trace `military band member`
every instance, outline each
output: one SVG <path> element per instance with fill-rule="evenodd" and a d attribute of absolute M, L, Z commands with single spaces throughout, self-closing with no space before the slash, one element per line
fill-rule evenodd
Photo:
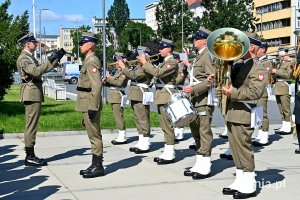
<path fill-rule="evenodd" d="M 102 164 L 103 156 L 103 145 L 101 132 L 100 125 L 100 113 L 102 109 L 102 99 L 101 92 L 102 88 L 101 71 L 101 66 L 100 62 L 98 58 L 95 54 L 95 50 L 97 42 L 97 38 L 95 34 L 87 32 L 83 32 L 79 44 L 81 53 L 85 55 L 82 68 L 81 67 L 80 74 L 77 88 L 78 92 L 75 110 L 83 113 L 84 122 L 91 145 L 92 157 L 92 164 L 88 168 L 84 170 L 80 170 L 80 174 L 85 178 L 91 178 L 105 175 L 104 174 L 104 169 Z"/>
<path fill-rule="evenodd" d="M 190 67 L 190 86 L 184 86 L 183 91 L 191 96 L 191 101 L 194 107 L 197 111 L 199 113 L 195 121 L 190 123 L 190 127 L 193 137 L 195 140 L 197 152 L 196 161 L 193 167 L 184 171 L 184 176 L 192 176 L 193 179 L 201 179 L 209 177 L 211 170 L 211 157 L 210 159 L 212 148 L 213 134 L 211 128 L 212 115 L 215 107 L 208 102 L 208 98 L 209 92 L 212 86 L 210 82 L 206 80 L 210 74 L 215 74 L 212 62 L 212 58 L 206 46 L 206 40 L 209 35 L 212 32 L 204 28 L 200 28 L 193 36 L 194 43 L 194 47 L 198 50 L 196 58 L 194 60 L 192 66 L 187 60 L 183 61 L 186 66 Z"/>
<path fill-rule="evenodd" d="M 295 101 L 294 99 L 295 105 L 294 109 L 295 119 L 296 129 L 298 141 L 298 147 L 295 151 L 295 154 L 300 154 L 300 71 L 299 58 L 297 58 L 298 60 L 297 64 L 294 69 L 294 73 L 293 73 L 295 80 Z M 299 55 L 299 48 L 297 54 Z"/>
<path fill-rule="evenodd" d="M 153 75 L 146 73 L 144 68 L 138 63 L 130 69 L 121 61 L 119 61 L 119 64 L 122 69 L 122 74 L 131 80 L 131 82 L 128 97 L 131 103 L 131 107 L 134 113 L 135 123 L 138 131 L 139 137 L 138 142 L 133 146 L 135 147 L 130 147 L 129 151 L 133 152 L 137 154 L 146 153 L 149 151 L 150 147 L 150 104 L 143 103 L 143 99 L 145 92 L 149 92 L 149 85 Z M 146 54 L 150 51 L 147 47 L 139 46 L 138 49 L 143 50 Z"/>
<path fill-rule="evenodd" d="M 277 69 L 273 67 L 272 72 L 275 76 L 275 94 L 278 107 L 283 121 L 282 126 L 279 130 L 274 132 L 283 135 L 290 134 L 291 132 L 291 114 L 290 101 L 291 97 L 289 89 L 290 80 L 292 72 L 292 64 L 290 60 L 289 62 L 289 58 L 286 54 L 288 53 L 282 48 L 279 48 L 279 52 L 278 53 L 281 59 L 279 65 Z"/>
<path fill-rule="evenodd" d="M 265 146 L 268 145 L 269 141 L 269 132 L 268 134 L 269 128 L 269 122 L 267 110 L 268 96 L 267 87 L 271 88 L 270 87 L 269 83 L 268 85 L 269 77 L 269 72 L 272 68 L 272 63 L 267 58 L 266 53 L 268 49 L 268 44 L 265 42 L 261 42 L 261 45 L 257 52 L 258 62 L 259 65 L 262 65 L 266 71 L 265 72 L 265 79 L 267 86 L 264 90 L 262 97 L 258 100 L 257 105 L 259 105 L 263 106 L 263 113 L 262 126 L 259 128 L 257 137 L 253 140 L 253 145 L 257 147 L 261 146 Z"/>
<path fill-rule="evenodd" d="M 35 154 L 34 148 L 36 139 L 37 128 L 41 110 L 41 102 L 44 102 L 44 99 L 42 85 L 42 75 L 50 70 L 56 66 L 65 53 L 66 52 L 62 49 L 53 53 L 43 64 L 39 64 L 33 54 L 36 49 L 38 41 L 34 37 L 33 33 L 28 33 L 17 41 L 24 47 L 22 51 L 16 62 L 18 71 L 19 72 L 22 83 L 20 91 L 21 101 L 25 107 L 26 126 L 24 131 L 25 149 L 26 153 L 25 164 L 27 166 L 43 166 L 47 165 L 47 160 L 38 158 Z"/>
<path fill-rule="evenodd" d="M 256 101 L 262 96 L 264 88 L 266 87 L 265 80 L 265 69 L 262 67 L 257 65 L 255 60 L 253 59 L 256 55 L 261 43 L 257 34 L 253 33 L 246 33 L 250 41 L 250 45 L 248 53 L 242 58 L 242 63 L 236 63 L 232 66 L 231 73 L 232 84 L 228 88 L 224 87 L 222 88 L 223 94 L 229 96 L 229 102 L 226 117 L 229 143 L 232 150 L 233 159 L 236 166 L 236 177 L 233 183 L 229 186 L 223 189 L 223 194 L 228 195 L 233 195 L 233 199 L 239 199 L 248 198 L 256 196 L 256 190 L 254 154 L 252 148 L 252 143 L 251 138 L 254 130 L 251 126 L 251 109 L 256 106 Z"/>
<path fill-rule="evenodd" d="M 179 67 L 177 79 L 176 77 L 176 86 L 178 90 L 182 90 L 186 79 L 188 74 L 187 69 L 187 68 L 180 59 L 179 52 L 173 52 L 173 56 L 176 61 L 177 62 Z M 184 139 L 184 128 L 182 127 L 174 127 L 175 141 L 178 142 L 183 141 Z"/>
<path fill-rule="evenodd" d="M 110 70 L 115 72 L 113 72 L 106 74 L 106 78 L 103 85 L 109 87 L 109 91 L 108 102 L 111 104 L 113 113 L 117 127 L 118 131 L 118 137 L 110 142 L 115 145 L 125 144 L 127 143 L 126 130 L 123 112 L 123 107 L 121 106 L 122 98 L 123 95 L 126 95 L 124 89 L 127 85 L 128 80 L 122 73 L 122 69 L 117 65 L 116 65 L 114 70 Z M 124 57 L 123 53 L 119 53 L 117 52 L 116 51 L 115 56 L 116 57 L 124 58 Z"/>
<path fill-rule="evenodd" d="M 167 164 L 175 162 L 175 155 L 174 146 L 175 140 L 174 129 L 171 124 L 167 116 L 164 106 L 171 100 L 172 94 L 176 92 L 175 83 L 176 85 L 176 78 L 178 74 L 178 65 L 174 58 L 172 54 L 174 47 L 173 42 L 163 38 L 159 45 L 160 55 L 164 58 L 164 62 L 160 64 L 157 68 L 150 63 L 146 60 L 145 56 L 140 56 L 138 57 L 140 61 L 145 72 L 157 78 L 156 89 L 154 103 L 157 104 L 158 113 L 160 121 L 160 125 L 164 133 L 165 142 L 164 151 L 159 157 L 155 157 L 154 160 L 157 164 Z"/>

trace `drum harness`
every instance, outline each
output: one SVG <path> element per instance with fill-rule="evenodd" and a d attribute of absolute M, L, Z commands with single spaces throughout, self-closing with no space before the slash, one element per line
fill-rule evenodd
<path fill-rule="evenodd" d="M 201 58 L 198 59 L 194 58 L 193 61 L 192 65 L 190 65 L 191 69 L 187 68 L 188 73 L 190 76 L 190 86 L 193 86 L 198 84 L 202 82 L 203 81 L 200 81 L 197 79 L 196 78 L 193 74 L 193 71 L 195 63 Z M 207 114 L 207 112 L 205 111 L 201 111 L 203 112 L 196 111 L 198 116 L 206 116 Z"/>

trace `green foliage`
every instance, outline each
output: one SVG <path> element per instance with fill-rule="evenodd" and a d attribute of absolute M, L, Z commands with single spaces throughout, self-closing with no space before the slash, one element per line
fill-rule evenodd
<path fill-rule="evenodd" d="M 80 53 L 79 45 L 78 44 L 80 39 L 82 35 L 82 32 L 86 32 L 90 31 L 91 27 L 87 25 L 88 26 L 82 25 L 84 26 L 77 27 L 79 28 L 75 30 L 71 30 L 71 37 L 73 40 L 74 48 L 73 46 L 72 52 L 74 56 L 75 54 L 77 59 L 78 55 L 78 49 L 79 51 L 79 55 L 82 61 L 84 59 L 84 55 Z"/>
<path fill-rule="evenodd" d="M 28 19 L 28 12 L 26 11 L 19 16 L 15 16 L 8 14 L 8 9 L 11 3 L 11 0 L 5 0 L 0 6 L 0 73 L 0 100 L 2 100 L 5 94 L 7 89 L 9 88 L 13 81 L 12 76 L 15 69 L 16 71 L 16 61 L 21 51 L 21 47 L 17 45 L 17 40 L 23 36 L 28 33 L 29 28 Z"/>
<path fill-rule="evenodd" d="M 75 101 L 56 101 L 45 96 L 45 101 L 42 105 L 41 118 L 40 116 L 38 131 L 44 132 L 45 131 L 84 130 L 86 129 L 80 123 L 82 117 L 82 113 L 75 111 Z M 20 133 L 24 131 L 25 125 L 25 112 L 24 107 L 19 101 L 19 95 L 20 85 L 12 85 L 11 89 L 8 90 L 8 94 L 5 96 L 4 101 L 0 101 L 0 111 L 1 109 L 0 118 L 0 133 Z M 105 104 L 101 113 L 101 129 L 115 129 L 116 127 L 115 120 L 113 116 L 111 104 Z M 135 128 L 134 116 L 131 108 L 127 106 L 124 110 L 124 114 L 125 122 L 127 128 Z M 151 112 L 151 127 L 159 127 L 159 121 L 158 116 L 156 112 Z"/>
<path fill-rule="evenodd" d="M 157 8 L 156 13 L 156 18 L 158 22 L 158 28 L 157 33 L 159 38 L 165 38 L 173 40 L 176 44 L 175 49 L 181 49 L 181 42 L 176 41 L 181 40 L 182 36 L 182 15 L 183 17 L 183 28 L 184 38 L 194 33 L 199 27 L 198 22 L 199 18 L 193 19 L 193 13 L 188 10 L 188 7 L 185 1 L 179 0 L 161 0 Z M 186 43 L 188 41 L 183 41 Z M 183 13 L 182 11 L 183 8 Z"/>
<path fill-rule="evenodd" d="M 107 33 L 109 41 L 113 44 L 114 44 L 114 37 L 113 37 L 111 32 L 109 31 L 113 29 L 116 35 L 116 39 L 117 43 L 116 45 L 118 48 L 119 44 L 119 39 L 123 32 L 126 25 L 129 21 L 130 13 L 127 2 L 124 0 L 114 0 L 114 2 L 110 9 L 109 9 L 106 20 L 107 20 Z"/>
<path fill-rule="evenodd" d="M 207 9 L 203 12 L 203 16 L 200 21 L 200 24 L 210 30 L 213 31 L 220 28 L 227 27 L 236 28 L 242 31 L 246 31 L 253 32 L 255 31 L 255 27 L 254 22 L 258 20 L 258 19 L 254 17 L 252 11 L 254 8 L 254 4 L 253 0 L 230 0 L 226 1 L 222 0 L 203 0 L 202 2 L 204 7 Z"/>
<path fill-rule="evenodd" d="M 154 32 L 150 27 L 145 24 L 133 22 L 128 22 L 123 33 L 120 37 L 120 51 L 126 53 L 128 49 L 128 44 L 130 44 L 134 50 L 135 49 L 140 45 L 140 38 L 142 44 L 155 40 L 156 36 Z"/>

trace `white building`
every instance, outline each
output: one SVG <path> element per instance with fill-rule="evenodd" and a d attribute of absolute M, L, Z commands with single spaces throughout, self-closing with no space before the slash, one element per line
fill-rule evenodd
<path fill-rule="evenodd" d="M 146 15 L 146 22 L 147 26 L 151 27 L 153 29 L 151 30 L 157 31 L 158 27 L 158 24 L 156 18 L 156 9 L 159 3 L 160 2 L 155 2 L 151 3 L 147 5 L 146 5 L 145 9 Z"/>
<path fill-rule="evenodd" d="M 203 1 L 200 0 L 186 0 L 187 4 L 188 2 L 188 7 L 190 11 L 194 13 L 194 17 L 193 15 L 194 18 L 199 17 L 201 18 L 203 15 L 204 10 L 205 12 L 205 8 L 203 7 L 201 2 Z"/>
<path fill-rule="evenodd" d="M 59 35 L 42 35 L 41 39 L 43 44 L 44 44 L 48 47 L 50 48 L 47 50 L 51 50 L 58 49 L 59 47 Z M 38 34 L 37 37 L 38 41 L 40 39 Z"/>
<path fill-rule="evenodd" d="M 71 37 L 71 30 L 75 30 L 76 32 L 76 28 L 66 28 L 62 27 L 60 28 L 59 43 L 59 48 L 64 48 L 67 52 L 71 53 L 74 46 L 73 43 L 73 39 Z"/>

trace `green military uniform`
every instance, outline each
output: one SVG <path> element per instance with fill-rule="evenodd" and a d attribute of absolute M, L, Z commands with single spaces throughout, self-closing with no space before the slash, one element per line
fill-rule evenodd
<path fill-rule="evenodd" d="M 36 137 L 38 122 L 40 116 L 41 106 L 41 102 L 44 102 L 44 99 L 42 85 L 42 75 L 53 68 L 55 66 L 54 62 L 52 65 L 47 59 L 44 64 L 39 65 L 38 62 L 31 53 L 23 50 L 18 58 L 17 62 L 17 66 L 22 82 L 20 93 L 21 98 L 20 101 L 24 104 L 25 108 L 26 124 L 24 135 L 25 133 L 25 147 L 34 147 Z"/>
<path fill-rule="evenodd" d="M 46 72 L 52 69 L 58 63 L 65 53 L 63 49 L 53 52 L 47 60 L 43 64 L 39 65 L 37 61 L 32 54 L 35 50 L 37 46 L 37 41 L 34 36 L 33 33 L 29 33 L 18 40 L 23 46 L 23 50 L 18 58 L 16 63 L 18 71 L 20 75 L 22 82 L 20 93 L 21 98 L 20 100 L 24 105 L 25 107 L 26 125 L 24 133 L 25 147 L 26 154 L 25 163 L 26 166 L 43 166 L 47 165 L 46 159 L 41 159 L 35 156 L 34 148 L 35 144 L 38 122 L 40 115 L 41 108 L 41 104 L 44 100 L 42 85 L 42 75 Z"/>
<path fill-rule="evenodd" d="M 292 70 L 292 66 L 291 68 L 292 63 L 289 61 L 281 61 L 279 65 L 275 74 L 275 92 L 277 104 L 279 108 L 280 113 L 284 124 L 286 122 L 290 124 L 291 117 L 290 100 L 289 87 Z M 290 130 L 286 130 L 285 132 L 290 132 Z"/>
<path fill-rule="evenodd" d="M 101 65 L 99 60 L 95 53 L 91 53 L 87 55 L 83 63 L 80 73 L 77 89 L 78 90 L 76 106 L 76 110 L 83 113 L 84 121 L 87 131 L 88 136 L 91 143 L 92 154 L 98 156 L 103 156 L 103 148 L 102 137 L 100 127 L 100 112 L 102 109 L 102 105 L 101 92 L 102 88 L 101 71 Z M 91 110 L 96 112 L 94 119 L 90 120 L 88 113 Z"/>
<path fill-rule="evenodd" d="M 118 130 L 124 130 L 126 129 L 125 124 L 123 113 L 123 107 L 121 107 L 121 101 L 122 95 L 126 95 L 124 89 L 127 85 L 128 80 L 122 73 L 121 69 L 119 68 L 118 68 L 113 76 L 108 76 L 110 77 L 106 78 L 106 82 L 108 83 L 108 87 L 110 87 L 108 99 L 108 102 L 111 103 L 112 107 L 113 114 L 115 119 Z"/>
<path fill-rule="evenodd" d="M 169 120 L 165 111 L 164 107 L 171 99 L 171 93 L 173 94 L 175 91 L 176 78 L 178 74 L 178 65 L 172 55 L 165 58 L 163 63 L 162 63 L 156 68 L 150 63 L 146 62 L 143 66 L 145 72 L 150 74 L 159 79 L 158 80 L 156 85 L 156 89 L 154 103 L 157 104 L 159 118 L 161 127 L 164 133 L 165 143 L 168 145 L 174 145 L 175 141 L 175 137 L 173 128 Z"/>
<path fill-rule="evenodd" d="M 214 69 L 212 63 L 212 59 L 206 47 L 205 49 L 200 50 L 197 55 L 192 66 L 190 81 L 190 83 L 193 87 L 193 93 L 191 96 L 191 101 L 195 109 L 200 113 L 206 112 L 202 115 L 198 115 L 195 121 L 190 124 L 191 131 L 196 143 L 197 153 L 206 157 L 208 157 L 211 155 L 213 135 L 212 133 L 211 126 L 212 117 L 214 110 L 214 106 L 208 105 L 208 91 L 212 88 L 211 83 L 207 82 L 207 78 L 210 74 L 214 74 Z"/>
<path fill-rule="evenodd" d="M 233 64 L 232 71 L 232 83 L 234 88 L 229 100 L 228 109 L 226 116 L 227 126 L 229 133 L 229 142 L 232 149 L 233 158 L 237 169 L 241 169 L 245 172 L 253 172 L 255 167 L 254 164 L 254 156 L 251 144 L 252 144 L 251 139 L 254 129 L 255 128 L 251 128 L 251 108 L 255 106 L 256 102 L 252 100 L 258 100 L 262 95 L 266 85 L 265 80 L 265 69 L 261 67 L 257 66 L 253 59 L 251 59 L 246 61 L 242 66 L 237 67 Z"/>
<path fill-rule="evenodd" d="M 144 69 L 139 65 L 136 65 L 131 71 L 128 67 L 123 68 L 122 72 L 127 78 L 131 79 L 131 83 L 128 95 L 128 99 L 131 100 L 131 106 L 134 112 L 135 122 L 138 132 L 139 135 L 143 135 L 145 137 L 149 137 L 150 135 L 150 105 L 144 105 L 143 102 L 143 93 L 145 92 L 149 92 L 149 85 L 152 77 L 151 75 L 146 73 Z"/>
<path fill-rule="evenodd" d="M 258 99 L 257 105 L 259 105 L 263 106 L 263 114 L 262 125 L 261 127 L 262 131 L 267 132 L 269 131 L 269 120 L 267 110 L 268 97 L 268 93 L 266 88 L 264 88 L 264 90 L 263 94 L 260 99 Z M 268 84 L 268 80 L 269 72 L 270 71 L 272 67 L 272 63 L 267 58 L 267 56 L 262 56 L 264 57 L 259 58 L 258 63 L 259 67 L 261 64 L 264 70 L 265 68 L 265 72 L 264 75 L 266 84 Z"/>

